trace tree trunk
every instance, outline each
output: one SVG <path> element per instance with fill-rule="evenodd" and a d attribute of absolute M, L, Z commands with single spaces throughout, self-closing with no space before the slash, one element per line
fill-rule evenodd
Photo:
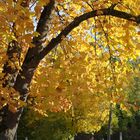
<path fill-rule="evenodd" d="M 35 63 L 34 60 L 32 64 L 30 61 L 30 64 L 26 62 L 26 64 L 25 62 L 22 68 L 22 71 L 20 71 L 20 74 L 18 74 L 16 82 L 14 86 L 15 90 L 19 92 L 21 96 L 21 100 L 25 101 L 25 103 L 28 95 L 28 88 L 29 86 L 34 73 L 34 71 L 36 68 L 39 62 L 36 61 Z M 5 128 L 2 132 L 0 136 L 0 140 L 13 140 L 17 129 L 21 114 L 22 114 L 23 108 L 21 108 L 17 111 L 19 112 L 14 113 L 10 111 L 7 108 L 6 111 L 6 116 L 2 127 Z"/>
<path fill-rule="evenodd" d="M 119 140 L 123 140 L 122 136 L 122 132 L 120 132 L 119 135 Z"/>
<path fill-rule="evenodd" d="M 13 113 L 7 110 L 8 111 L 7 116 L 5 122 L 5 124 L 2 124 L 6 126 L 4 131 L 1 132 L 0 136 L 0 140 L 14 140 L 16 132 L 16 130 L 18 126 L 18 121 L 17 121 L 19 117 L 17 116 L 19 116 L 19 112 L 17 113 Z"/>
<path fill-rule="evenodd" d="M 110 109 L 109 114 L 108 127 L 108 131 L 107 140 L 111 140 L 111 129 L 112 117 L 112 103 L 110 103 Z"/>
<path fill-rule="evenodd" d="M 3 74 L 4 72 L 3 82 L 2 84 L 3 88 L 9 88 L 13 87 L 16 80 L 16 77 L 18 72 L 18 68 L 17 68 L 19 64 L 15 64 L 15 62 L 20 62 L 20 59 L 21 49 L 18 43 L 14 40 L 13 40 L 9 43 L 7 51 L 7 56 L 8 58 L 3 67 Z M 8 105 L 4 106 L 0 111 L 0 119 L 1 117 L 0 124 L 0 140 L 12 140 L 14 139 L 15 131 L 16 133 L 15 129 L 12 128 L 12 124 L 11 124 L 9 129 L 7 129 L 7 123 L 14 121 L 16 113 L 15 115 L 14 113 L 14 117 L 11 116 L 13 116 L 9 110 L 8 109 Z M 15 67 L 11 67 L 11 64 L 15 65 L 13 66 Z M 17 122 L 15 126 L 17 129 Z M 13 24 L 13 29 L 14 27 L 14 22 Z M 5 100 L 4 97 L 3 100 Z"/>
<path fill-rule="evenodd" d="M 44 38 L 46 37 L 48 29 L 46 28 L 47 24 L 47 22 L 49 19 L 51 12 L 54 7 L 55 2 L 56 1 L 52 0 L 45 6 L 44 5 L 44 9 L 41 14 L 36 31 L 40 33 L 41 34 L 37 37 L 34 37 L 33 40 L 35 47 L 31 48 L 29 48 L 24 61 L 21 67 L 21 69 L 22 70 L 18 71 L 18 74 L 13 76 L 12 78 L 14 79 L 12 83 L 12 87 L 20 94 L 20 99 L 25 102 L 26 102 L 28 96 L 30 84 L 34 74 L 34 72 L 37 68 L 38 65 L 41 60 L 41 59 L 39 56 L 40 52 L 42 49 L 43 48 L 42 43 L 44 42 Z M 0 140 L 12 140 L 16 139 L 15 136 L 19 122 L 21 116 L 23 111 L 23 108 L 19 108 L 17 112 L 15 113 L 11 112 L 8 108 L 8 105 L 2 109 L 2 113 L 0 114 L 4 114 L 0 119 L 2 118 L 1 122 L 0 123 Z M 8 63 L 4 69 L 6 73 L 10 73 L 12 71 L 11 67 L 9 71 Z M 9 82 L 9 79 L 7 82 L 7 79 L 4 83 L 4 87 L 6 87 Z M 12 46 L 13 50 L 14 51 L 15 46 Z M 9 61 L 11 61 L 11 57 L 9 57 Z M 11 55 L 13 53 L 12 51 Z"/>

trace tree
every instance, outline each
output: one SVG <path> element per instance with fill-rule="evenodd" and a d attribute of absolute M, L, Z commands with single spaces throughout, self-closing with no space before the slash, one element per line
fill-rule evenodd
<path fill-rule="evenodd" d="M 39 73 L 39 67 L 44 67 L 46 66 L 42 63 L 47 55 L 49 58 L 49 53 L 60 44 L 66 43 L 63 49 L 65 52 L 65 48 L 70 45 L 72 46 L 76 45 L 76 41 L 80 41 L 81 46 L 85 46 L 84 44 L 94 47 L 95 57 L 95 62 L 99 57 L 104 56 L 103 58 L 108 60 L 110 67 L 109 71 L 112 76 L 110 77 L 112 82 L 115 81 L 115 77 L 117 73 L 114 72 L 114 62 L 116 62 L 118 66 L 120 65 L 124 66 L 126 64 L 125 60 L 129 58 L 135 59 L 139 54 L 135 51 L 139 46 L 139 40 L 138 36 L 139 32 L 140 15 L 139 10 L 139 0 L 132 0 L 128 2 L 127 0 L 96 1 L 84 0 L 77 1 L 73 0 L 72 1 L 62 0 L 42 0 L 38 1 L 30 0 L 25 0 L 21 1 L 15 0 L 0 0 L 0 24 L 1 26 L 0 31 L 1 43 L 0 41 L 1 49 L 0 63 L 1 65 L 1 91 L 0 95 L 1 105 L 1 119 L 0 126 L 1 134 L 0 139 L 6 140 L 8 139 L 13 140 L 14 138 L 23 109 L 23 106 L 27 100 L 31 83 L 34 75 Z M 97 84 L 100 78 L 100 73 L 96 70 L 95 75 L 96 82 Z M 58 86 L 55 90 L 60 91 L 63 89 Z M 124 71 L 130 73 L 131 69 L 128 69 Z M 113 85 L 111 88 L 116 92 L 116 89 Z M 118 74 L 121 70 L 118 67 Z M 50 61 L 54 63 L 54 58 Z M 91 30 L 91 34 L 87 31 Z"/>
<path fill-rule="evenodd" d="M 72 140 L 74 134 L 71 126 L 71 119 L 67 118 L 64 112 L 54 113 L 49 113 L 47 118 L 39 115 L 39 114 L 35 112 L 30 110 L 29 112 L 28 110 L 23 113 L 27 114 L 23 116 L 25 117 L 22 117 L 22 120 L 20 124 L 19 123 L 18 134 L 18 139 L 23 140 L 26 138 L 24 137 L 28 137 L 28 139 L 37 140 L 41 139 L 42 140 L 48 139 L 49 140 L 55 139 L 56 140 L 65 140 L 67 139 Z"/>

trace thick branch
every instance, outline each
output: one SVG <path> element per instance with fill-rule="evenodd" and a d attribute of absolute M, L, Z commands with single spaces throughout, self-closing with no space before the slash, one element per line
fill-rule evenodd
<path fill-rule="evenodd" d="M 121 11 L 115 10 L 111 8 L 109 8 L 105 9 L 95 10 L 84 14 L 78 17 L 77 17 L 66 27 L 61 32 L 57 37 L 52 39 L 50 42 L 38 56 L 38 58 L 39 56 L 41 60 L 42 59 L 54 48 L 61 42 L 63 37 L 66 36 L 76 27 L 82 22 L 90 18 L 92 18 L 98 16 L 111 16 L 116 17 L 130 21 L 134 22 L 138 24 L 140 24 L 140 14 L 139 16 L 135 16 Z"/>
<path fill-rule="evenodd" d="M 55 0 L 51 0 L 44 8 L 41 14 L 37 27 L 36 31 L 39 33 L 39 36 L 33 38 L 33 43 L 35 46 L 36 47 L 29 48 L 24 61 L 21 68 L 22 69 L 19 73 L 17 77 L 16 82 L 14 87 L 19 93 L 20 91 L 21 96 L 23 96 L 23 98 L 21 97 L 24 101 L 24 96 L 26 97 L 27 92 L 28 94 L 28 88 L 30 84 L 32 77 L 36 68 L 40 61 L 41 60 L 37 57 L 36 57 L 42 49 L 43 47 L 43 41 L 47 34 L 48 29 L 47 24 L 51 14 L 53 8 L 55 3 Z"/>
<path fill-rule="evenodd" d="M 33 38 L 33 43 L 35 46 L 36 47 L 29 48 L 29 49 L 25 58 L 24 63 L 23 65 L 28 62 L 30 62 L 34 59 L 37 59 L 35 58 L 38 53 L 39 55 L 39 53 L 43 48 L 43 44 L 45 40 L 45 38 L 48 32 L 48 22 L 50 18 L 51 13 L 54 7 L 55 1 L 56 0 L 50 0 L 50 1 L 46 6 L 45 5 L 43 10 L 42 12 L 38 23 L 37 26 L 36 32 L 40 33 L 39 34 L 39 36 Z"/>
<path fill-rule="evenodd" d="M 52 9 L 54 5 L 54 0 L 51 0 L 44 8 L 41 14 L 40 21 L 39 19 L 38 25 L 36 31 L 39 32 L 40 35 L 39 36 L 34 38 L 33 41 L 33 42 L 35 45 L 35 47 L 31 48 L 29 48 L 28 52 L 22 66 L 22 70 L 20 70 L 16 79 L 16 81 L 14 81 L 12 86 L 14 85 L 15 90 L 16 90 L 20 93 L 21 97 L 22 100 L 26 100 L 27 96 L 28 88 L 35 70 L 39 62 L 39 61 L 33 59 L 36 54 L 38 54 L 38 52 L 41 48 L 42 46 L 42 42 L 47 33 L 48 29 L 46 28 L 47 26 L 47 22 L 51 14 Z M 23 108 L 20 108 L 18 112 L 14 113 L 8 110 L 8 108 L 6 108 L 5 112 L 5 116 L 0 126 L 2 132 L 0 135 L 0 139 L 5 140 L 13 140 L 15 134 L 18 126 L 18 122 L 22 113 Z M 16 41 L 12 41 L 12 44 L 8 47 L 7 56 L 8 54 L 8 58 L 11 62 L 13 55 L 13 53 L 17 52 L 17 48 Z M 13 69 L 9 67 L 9 66 L 7 62 L 4 66 L 4 72 L 12 74 L 16 72 L 17 70 L 12 71 L 14 70 Z M 28 6 L 28 4 L 29 0 L 26 1 L 22 1 L 24 2 L 20 4 L 24 7 Z M 4 84 L 6 86 L 8 82 L 7 80 Z"/>
<path fill-rule="evenodd" d="M 55 3 L 55 0 L 51 0 L 45 7 L 44 5 L 44 8 L 41 14 L 37 27 L 36 32 L 40 33 L 39 34 L 39 36 L 34 38 L 33 41 L 33 42 L 36 46 L 36 43 L 39 43 L 41 45 L 42 42 L 46 36 L 48 31 L 48 24 L 47 24 L 51 14 L 53 8 Z"/>

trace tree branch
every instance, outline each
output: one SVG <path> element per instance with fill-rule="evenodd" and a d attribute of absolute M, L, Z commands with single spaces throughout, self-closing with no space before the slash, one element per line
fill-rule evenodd
<path fill-rule="evenodd" d="M 50 0 L 50 2 L 45 6 L 44 7 L 44 8 L 41 14 L 37 27 L 36 32 L 40 33 L 39 34 L 39 36 L 34 38 L 33 41 L 34 44 L 36 45 L 37 42 L 41 42 L 38 44 L 41 44 L 44 38 L 45 37 L 46 37 L 48 31 L 48 27 L 47 23 L 50 17 L 52 9 L 53 9 L 55 2 L 55 0 Z"/>
<path fill-rule="evenodd" d="M 38 56 L 40 59 L 40 60 L 44 58 L 47 54 L 61 42 L 63 37 L 66 36 L 76 27 L 82 22 L 90 18 L 92 18 L 98 16 L 111 16 L 116 17 L 130 21 L 134 22 L 138 24 L 140 24 L 140 14 L 139 16 L 135 16 L 122 11 L 114 10 L 114 9 L 109 7 L 109 8 L 97 10 L 92 11 L 84 14 L 78 17 L 77 17 L 66 27 L 61 32 L 57 37 L 52 39 L 48 45 L 38 54 Z"/>
<path fill-rule="evenodd" d="M 51 14 L 53 7 L 54 9 L 55 0 L 50 0 L 50 1 L 46 6 L 45 5 L 43 10 L 42 12 L 39 20 L 37 25 L 36 32 L 40 33 L 39 34 L 38 36 L 33 38 L 33 43 L 35 46 L 36 47 L 29 48 L 24 61 L 23 65 L 28 62 L 33 61 L 31 60 L 35 59 L 36 55 L 40 53 L 39 52 L 43 49 L 43 43 L 45 42 L 45 38 L 48 32 L 48 24 L 47 24 Z"/>

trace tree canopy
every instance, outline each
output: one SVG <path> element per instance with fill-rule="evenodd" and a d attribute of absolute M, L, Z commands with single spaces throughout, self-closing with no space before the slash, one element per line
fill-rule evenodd
<path fill-rule="evenodd" d="M 110 104 L 120 104 L 122 108 L 131 105 L 128 99 L 129 96 L 126 91 L 127 87 L 135 76 L 139 77 L 139 63 L 134 68 L 133 63 L 139 59 L 140 51 L 140 6 L 140 0 L 100 0 L 96 1 L 92 0 L 5 0 L 0 0 L 0 72 L 1 70 L 0 79 L 1 77 L 0 92 L 0 127 L 1 135 L 0 139 L 8 139 L 13 140 L 18 126 L 18 122 L 22 113 L 24 106 L 28 105 L 34 110 L 46 116 L 49 114 L 46 112 L 58 112 L 62 111 L 70 113 L 72 117 L 76 116 L 78 123 L 81 127 L 76 127 L 82 131 L 96 131 L 100 129 L 100 125 L 96 122 L 104 123 L 106 121 L 105 117 L 109 114 L 109 110 Z M 88 122 L 88 118 L 92 118 L 93 117 L 96 123 L 93 122 L 88 125 L 92 124 L 91 128 L 87 128 L 83 125 L 84 121 Z M 139 109 L 138 100 L 135 104 L 135 109 Z M 84 119 L 80 118 L 78 117 L 84 117 Z"/>

